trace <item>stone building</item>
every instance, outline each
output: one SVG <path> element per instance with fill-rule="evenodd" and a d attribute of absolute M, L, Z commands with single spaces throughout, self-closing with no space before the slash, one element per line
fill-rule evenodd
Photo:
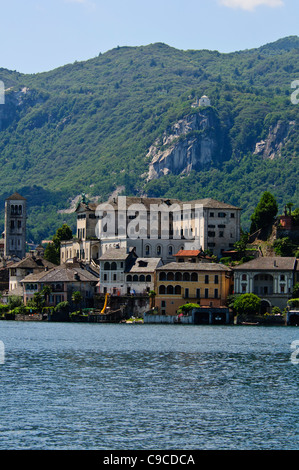
<path fill-rule="evenodd" d="M 118 247 L 126 249 L 135 248 L 138 257 L 151 258 L 161 258 L 164 263 L 175 261 L 174 254 L 183 249 L 207 251 L 220 257 L 223 251 L 231 249 L 240 238 L 240 208 L 212 199 L 206 199 L 183 202 L 176 199 L 150 198 L 144 197 L 127 197 L 123 196 L 109 200 L 105 203 L 98 205 L 87 203 L 81 203 L 77 209 L 77 233 L 73 240 L 61 242 L 61 263 L 75 256 L 86 262 L 95 262 L 108 250 Z"/>
<path fill-rule="evenodd" d="M 270 312 L 275 305 L 282 310 L 287 306 L 288 301 L 292 296 L 293 286 L 296 281 L 297 261 L 295 257 L 260 257 L 233 268 L 234 274 L 234 290 L 235 294 L 253 293 L 262 299 L 261 313 Z"/>
<path fill-rule="evenodd" d="M 23 295 L 25 306 L 29 300 L 34 299 L 34 293 L 41 292 L 44 286 L 51 287 L 51 292 L 47 299 L 47 306 L 56 306 L 58 303 L 67 301 L 74 308 L 76 307 L 72 300 L 72 294 L 78 290 L 82 295 L 82 300 L 81 307 L 93 307 L 94 300 L 94 296 L 98 291 L 98 273 L 92 271 L 89 267 L 84 265 L 84 263 L 73 260 L 61 265 L 25 276 L 20 282 L 23 287 Z"/>
<path fill-rule="evenodd" d="M 7 259 L 12 256 L 16 256 L 20 259 L 25 258 L 26 248 L 26 199 L 16 192 L 5 200 L 5 216 L 4 255 Z"/>
<path fill-rule="evenodd" d="M 232 270 L 226 266 L 216 263 L 194 262 L 186 261 L 184 262 L 173 262 L 157 268 L 156 273 L 156 298 L 155 302 L 160 314 L 176 315 L 178 308 L 187 303 L 193 303 L 208 307 L 218 308 L 225 305 L 228 295 L 232 292 L 233 284 Z"/>

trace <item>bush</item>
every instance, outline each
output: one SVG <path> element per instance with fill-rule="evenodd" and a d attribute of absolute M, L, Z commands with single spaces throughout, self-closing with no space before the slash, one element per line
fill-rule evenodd
<path fill-rule="evenodd" d="M 251 315 L 258 314 L 260 310 L 261 303 L 261 299 L 257 296 L 254 294 L 251 293 L 247 294 L 242 294 L 235 299 L 234 304 L 234 310 L 239 314 L 244 314 Z"/>

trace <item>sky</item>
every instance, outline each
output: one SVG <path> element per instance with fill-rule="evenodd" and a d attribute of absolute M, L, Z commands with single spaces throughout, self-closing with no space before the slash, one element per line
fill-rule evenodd
<path fill-rule="evenodd" d="M 0 67 L 24 73 L 36 73 L 48 71 L 76 61 L 87 60 L 118 46 L 138 46 L 161 42 L 182 50 L 193 49 L 198 50 L 202 49 L 217 50 L 224 53 L 258 47 L 287 36 L 298 35 L 299 0 L 115 0 L 9 0 L 0 0 Z"/>

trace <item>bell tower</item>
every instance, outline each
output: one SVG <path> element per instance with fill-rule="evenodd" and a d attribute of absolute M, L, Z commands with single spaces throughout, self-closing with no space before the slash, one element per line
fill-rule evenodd
<path fill-rule="evenodd" d="M 17 193 L 15 193 L 5 200 L 5 234 L 4 255 L 5 257 L 16 256 L 21 259 L 26 256 L 26 199 Z"/>

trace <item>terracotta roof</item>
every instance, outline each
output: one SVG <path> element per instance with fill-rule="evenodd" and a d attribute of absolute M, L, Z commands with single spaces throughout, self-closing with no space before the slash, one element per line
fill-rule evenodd
<path fill-rule="evenodd" d="M 5 199 L 8 200 L 26 200 L 26 198 L 25 198 L 18 193 L 16 192 L 7 198 Z"/>
<path fill-rule="evenodd" d="M 190 257 L 199 256 L 202 252 L 199 250 L 179 250 L 179 252 L 173 256 L 177 257 Z"/>
<path fill-rule="evenodd" d="M 296 266 L 296 257 L 260 257 L 250 261 L 234 267 L 233 269 L 238 271 L 249 270 L 262 270 L 266 271 L 275 270 L 294 270 Z"/>

